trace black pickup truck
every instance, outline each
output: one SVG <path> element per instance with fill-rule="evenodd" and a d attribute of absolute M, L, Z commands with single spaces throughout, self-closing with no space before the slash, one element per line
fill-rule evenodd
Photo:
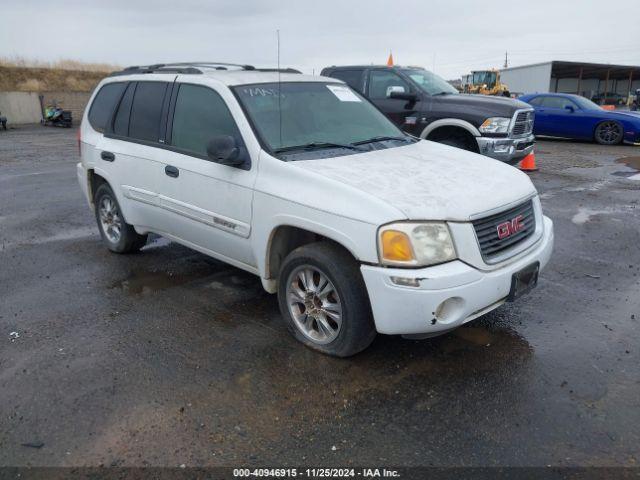
<path fill-rule="evenodd" d="M 396 124 L 405 131 L 415 136 L 476 152 L 513 164 L 519 161 L 533 150 L 534 138 L 533 134 L 534 110 L 527 104 L 510 98 L 461 94 L 441 77 L 419 67 L 357 66 L 334 66 L 323 68 L 321 75 L 340 79 L 367 97 Z"/>

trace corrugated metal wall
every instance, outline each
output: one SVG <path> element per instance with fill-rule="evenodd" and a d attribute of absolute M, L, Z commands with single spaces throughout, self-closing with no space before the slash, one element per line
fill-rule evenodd
<path fill-rule="evenodd" d="M 524 67 L 518 67 L 501 71 L 501 81 L 507 85 L 511 93 L 542 93 L 549 92 L 550 84 L 552 62 Z"/>

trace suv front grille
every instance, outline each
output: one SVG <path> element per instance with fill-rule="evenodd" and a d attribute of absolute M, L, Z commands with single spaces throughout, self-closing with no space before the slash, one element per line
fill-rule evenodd
<path fill-rule="evenodd" d="M 472 223 L 474 227 L 482 255 L 485 260 L 490 260 L 500 254 L 524 241 L 534 233 L 535 229 L 535 218 L 532 201 L 531 199 L 519 205 L 506 211 L 473 221 Z M 520 217 L 522 228 L 518 231 L 512 232 L 507 236 L 499 239 L 499 227 L 509 230 L 505 225 L 507 222 L 511 226 L 514 219 Z"/>
<path fill-rule="evenodd" d="M 521 111 L 517 113 L 515 118 L 514 125 L 512 131 L 512 136 L 516 137 L 525 136 L 531 134 L 533 130 L 534 120 L 534 110 L 528 110 L 526 111 Z"/>

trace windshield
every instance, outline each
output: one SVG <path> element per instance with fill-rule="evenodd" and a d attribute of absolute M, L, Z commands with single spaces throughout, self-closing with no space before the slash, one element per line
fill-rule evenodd
<path fill-rule="evenodd" d="M 308 82 L 284 82 L 246 85 L 233 88 L 252 122 L 254 130 L 273 153 L 298 150 L 337 149 L 337 153 L 333 152 L 333 156 L 365 151 L 372 148 L 363 145 L 384 142 L 375 148 L 387 148 L 411 141 L 380 112 L 366 100 L 346 85 L 334 83 Z"/>
<path fill-rule="evenodd" d="M 473 84 L 478 85 L 484 84 L 490 87 L 494 86 L 496 83 L 497 76 L 496 72 L 486 71 L 473 72 Z"/>
<path fill-rule="evenodd" d="M 601 110 L 601 107 L 599 106 L 595 103 L 581 96 L 575 95 L 571 97 L 573 101 L 578 104 L 579 107 L 584 110 Z"/>
<path fill-rule="evenodd" d="M 409 76 L 418 87 L 429 95 L 448 94 L 456 94 L 459 92 L 445 80 L 437 75 L 426 70 L 422 69 L 401 69 L 405 74 Z"/>

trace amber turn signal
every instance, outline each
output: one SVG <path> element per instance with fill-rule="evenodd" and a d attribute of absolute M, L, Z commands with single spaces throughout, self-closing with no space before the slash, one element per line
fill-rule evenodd
<path fill-rule="evenodd" d="M 382 256 L 384 260 L 392 261 L 407 262 L 414 260 L 414 256 L 409 238 L 405 233 L 394 230 L 386 230 L 381 234 Z"/>

